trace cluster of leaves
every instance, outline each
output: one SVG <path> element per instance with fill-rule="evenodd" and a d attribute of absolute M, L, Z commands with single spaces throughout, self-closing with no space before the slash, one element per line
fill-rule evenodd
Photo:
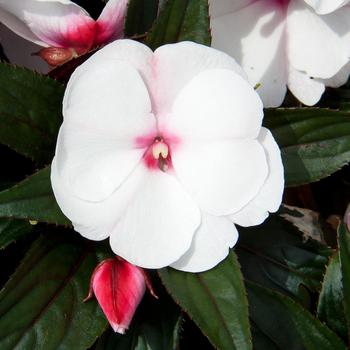
<path fill-rule="evenodd" d="M 0 348 L 4 350 L 17 349 L 85 349 L 170 350 L 181 347 L 189 323 L 193 321 L 216 349 L 346 349 L 349 342 L 350 316 L 350 234 L 344 225 L 340 225 L 337 235 L 323 227 L 312 212 L 286 207 L 257 228 L 240 229 L 240 242 L 224 262 L 208 272 L 196 274 L 185 273 L 168 268 L 158 271 L 153 277 L 155 283 L 161 282 L 172 298 L 158 285 L 159 302 L 146 297 L 138 312 L 127 335 L 123 336 L 116 335 L 107 330 L 107 324 L 96 302 L 82 303 L 88 288 L 90 275 L 97 263 L 112 254 L 107 245 L 88 242 L 75 233 L 55 202 L 50 183 L 50 162 L 53 156 L 58 129 L 62 120 L 61 107 L 65 83 L 71 73 L 86 57 L 80 57 L 52 71 L 47 77 L 6 63 L 0 63 L 0 132 L 1 154 L 7 165 L 0 177 L 0 251 L 1 271 L 0 282 L 4 285 L 0 295 Z M 298 186 L 311 183 L 331 175 L 350 161 L 350 114 L 346 97 L 340 96 L 340 109 L 316 108 L 283 108 L 266 111 L 264 123 L 273 133 L 282 150 L 287 186 Z M 126 23 L 126 35 L 143 41 L 153 49 L 163 44 L 186 40 L 191 40 L 206 45 L 211 43 L 207 0 L 131 0 Z M 331 249 L 327 244 L 333 243 L 332 235 L 338 239 Z M 192 321 L 182 322 L 184 312 Z M 100 9 L 96 0 L 92 9 Z M 85 1 L 86 9 L 94 2 Z M 19 267 L 18 259 L 24 255 Z M 18 181 L 28 173 L 28 178 Z"/>

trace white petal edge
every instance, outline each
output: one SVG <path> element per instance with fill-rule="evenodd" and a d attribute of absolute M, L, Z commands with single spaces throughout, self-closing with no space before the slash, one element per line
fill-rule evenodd
<path fill-rule="evenodd" d="M 230 216 L 230 219 L 237 224 L 245 227 L 259 225 L 268 217 L 269 213 L 275 212 L 279 209 L 282 199 L 284 187 L 284 171 L 279 148 L 270 131 L 266 128 L 262 128 L 258 140 L 263 145 L 268 162 L 269 170 L 268 176 L 263 186 L 254 199 L 253 199 L 240 211 Z"/>
<path fill-rule="evenodd" d="M 342 16 L 341 12 L 322 16 L 318 15 L 301 0 L 294 0 L 289 4 L 287 19 L 288 47 L 287 51 L 290 65 L 299 71 L 304 72 L 309 76 L 315 78 L 328 79 L 335 75 L 343 66 L 349 62 L 350 29 L 349 31 L 350 18 Z"/>
<path fill-rule="evenodd" d="M 143 80 L 145 85 L 148 87 L 152 72 L 151 67 L 151 63 L 153 56 L 152 50 L 145 45 L 133 40 L 125 39 L 117 40 L 100 49 L 79 67 L 75 70 L 67 85 L 67 90 L 70 90 L 71 86 L 75 84 L 75 80 L 78 79 L 81 70 L 94 70 L 102 65 L 107 61 L 114 62 L 114 64 L 118 64 L 123 63 L 131 66 L 139 73 Z M 65 107 L 65 99 L 63 103 Z"/>
<path fill-rule="evenodd" d="M 207 141 L 225 140 L 234 138 L 239 139 L 257 138 L 261 125 L 263 116 L 263 105 L 258 95 L 249 83 L 239 75 L 232 70 L 220 69 L 209 69 L 200 73 L 189 82 L 179 93 L 175 101 L 171 113 L 165 118 L 159 120 L 160 127 L 163 132 L 177 135 L 182 139 L 193 142 L 206 140 Z"/>
<path fill-rule="evenodd" d="M 180 181 L 195 200 L 203 211 L 219 216 L 224 215 L 228 215 L 241 209 L 254 198 L 265 182 L 268 172 L 268 167 L 265 153 L 262 145 L 257 140 L 244 140 L 240 141 L 226 141 L 207 143 L 192 143 L 180 144 L 172 154 L 172 158 L 175 172 Z"/>
<path fill-rule="evenodd" d="M 129 0 L 109 0 L 105 6 L 102 12 L 97 21 L 97 35 L 95 41 L 95 45 L 105 44 L 108 42 L 118 39 L 122 37 L 125 22 L 125 18 L 127 10 Z"/>
<path fill-rule="evenodd" d="M 65 47 L 64 42 L 66 39 L 68 31 L 74 31 L 79 26 L 92 25 L 94 22 L 85 10 L 71 1 L 44 0 L 13 0 L 9 1 L 5 0 L 0 0 L 0 13 L 2 16 L 1 21 L 17 34 L 33 42 L 42 46 L 50 46 Z M 79 36 L 79 32 L 75 33 Z"/>
<path fill-rule="evenodd" d="M 48 44 L 41 40 L 28 28 L 23 21 L 17 18 L 17 17 L 1 8 L 1 3 L 0 6 L 0 15 L 1 23 L 4 25 L 16 34 L 21 37 L 40 46 L 46 47 L 49 45 Z"/>
<path fill-rule="evenodd" d="M 146 149 L 138 148 L 133 148 L 131 144 L 127 142 L 121 142 L 110 137 L 106 137 L 86 130 L 78 124 L 64 122 L 60 130 L 57 142 L 56 151 L 56 162 L 59 176 L 73 195 L 81 199 L 91 201 L 102 201 L 111 195 L 125 180 L 132 172 L 140 161 Z"/>
<path fill-rule="evenodd" d="M 317 79 L 313 79 L 304 72 L 299 71 L 290 66 L 288 85 L 290 90 L 297 99 L 304 104 L 308 106 L 312 106 L 316 104 L 320 99 L 325 90 L 325 85 L 322 81 Z"/>
<path fill-rule="evenodd" d="M 39 51 L 41 47 L 28 40 L 24 39 L 23 37 L 19 36 L 4 25 L 0 23 L 0 42 L 3 48 L 6 55 L 12 63 L 18 66 L 23 66 L 32 70 L 34 70 L 43 74 L 47 74 L 49 70 L 48 64 L 37 56 L 33 56 L 32 54 Z"/>
<path fill-rule="evenodd" d="M 154 53 L 152 64 L 152 79 L 150 84 L 154 110 L 160 118 L 170 112 L 173 104 L 178 94 L 183 88 L 191 80 L 198 74 L 209 69 L 223 69 L 232 70 L 246 79 L 246 75 L 233 58 L 224 53 L 209 47 L 191 42 L 180 42 L 180 43 L 165 45 L 158 48 Z"/>
<path fill-rule="evenodd" d="M 177 260 L 189 249 L 195 232 L 201 221 L 200 211 L 194 201 L 183 189 L 175 177 L 160 171 L 149 172 L 142 187 L 138 191 L 137 196 L 125 207 L 125 211 L 110 236 L 110 244 L 115 254 L 140 267 L 153 269 L 167 266 Z"/>
<path fill-rule="evenodd" d="M 138 149 L 137 138 L 156 132 L 156 122 L 154 117 L 151 113 L 151 104 L 147 90 L 137 70 L 127 63 L 102 59 L 99 66 L 91 64 L 86 68 L 83 64 L 66 91 L 63 105 L 64 125 L 56 148 L 57 168 L 62 179 L 75 195 L 82 199 L 94 201 L 103 200 L 113 192 L 133 169 L 142 156 L 144 150 Z"/>
<path fill-rule="evenodd" d="M 348 81 L 350 73 L 350 62 L 342 68 L 336 75 L 328 79 L 319 80 L 323 83 L 328 87 L 337 88 L 343 85 Z"/>
<path fill-rule="evenodd" d="M 285 45 L 285 20 L 283 9 L 275 4 L 273 1 L 254 1 L 253 3 L 237 11 L 212 19 L 211 23 L 212 29 L 212 46 L 225 52 L 234 57 L 243 68 L 248 76 L 250 83 L 254 86 L 257 84 L 261 85 L 257 90 L 263 101 L 265 107 L 276 107 L 282 104 L 286 93 L 288 63 L 286 58 Z"/>
<path fill-rule="evenodd" d="M 304 0 L 307 4 L 313 7 L 316 12 L 317 13 L 323 15 L 331 13 L 346 5 L 350 0 Z"/>
<path fill-rule="evenodd" d="M 215 216 L 202 212 L 202 221 L 200 226 L 197 230 L 194 237 L 190 248 L 181 258 L 171 265 L 172 268 L 188 272 L 202 272 L 210 269 L 214 267 L 227 257 L 230 248 L 232 248 L 236 243 L 238 239 L 238 232 L 235 226 L 228 218 Z"/>
<path fill-rule="evenodd" d="M 98 241 L 107 238 L 125 210 L 125 208 L 138 192 L 138 190 L 143 184 L 145 178 L 146 170 L 143 165 L 138 166 L 118 190 L 105 200 L 100 202 L 93 202 L 80 199 L 73 195 L 71 191 L 63 182 L 58 173 L 56 165 L 56 158 L 54 158 L 51 168 L 51 182 L 54 194 L 58 204 L 62 211 L 73 224 L 75 230 L 88 239 Z"/>

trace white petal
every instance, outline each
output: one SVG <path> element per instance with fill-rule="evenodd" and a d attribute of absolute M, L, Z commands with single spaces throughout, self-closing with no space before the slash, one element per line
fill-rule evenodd
<path fill-rule="evenodd" d="M 279 148 L 274 139 L 270 131 L 263 127 L 258 139 L 261 144 L 263 145 L 268 162 L 269 172 L 268 176 L 263 186 L 256 196 L 241 210 L 233 215 L 230 216 L 234 223 L 246 227 L 261 224 L 268 216 L 268 212 L 275 212 L 279 209 L 282 199 L 284 184 L 284 171 Z"/>
<path fill-rule="evenodd" d="M 225 140 L 233 138 L 256 138 L 259 132 L 261 126 L 263 115 L 263 105 L 258 95 L 247 81 L 233 71 L 221 69 L 210 69 L 199 74 L 188 83 L 180 92 L 175 101 L 171 114 L 166 118 L 160 120 L 160 128 L 176 135 L 183 139 L 192 141 L 205 140 Z"/>
<path fill-rule="evenodd" d="M 114 229 L 110 239 L 111 246 L 114 253 L 134 264 L 146 268 L 159 268 L 167 266 L 175 261 L 189 249 L 194 233 L 201 221 L 200 212 L 193 200 L 189 197 L 174 177 L 161 171 L 149 172 L 142 187 L 138 190 L 138 195 L 130 202 L 120 220 Z"/>
<path fill-rule="evenodd" d="M 285 44 L 286 40 L 284 31 L 285 27 L 285 22 L 283 9 L 272 1 L 256 1 L 236 12 L 231 12 L 219 17 L 213 18 L 212 23 L 213 47 L 217 48 L 226 52 L 236 59 L 246 72 L 252 85 L 261 84 L 257 91 L 260 95 L 264 103 L 264 107 L 273 107 L 278 106 L 283 102 L 286 91 L 287 73 L 287 63 L 285 49 Z M 215 6 L 215 0 L 212 6 Z"/>
<path fill-rule="evenodd" d="M 114 61 L 115 64 L 126 63 L 132 66 L 140 75 L 144 81 L 145 85 L 148 86 L 150 81 L 153 80 L 152 76 L 151 64 L 153 57 L 153 53 L 151 49 L 137 41 L 125 39 L 126 40 L 117 40 L 107 45 L 97 52 L 84 63 L 86 69 L 90 68 L 92 70 L 101 65 L 103 61 Z"/>
<path fill-rule="evenodd" d="M 92 61 L 88 61 L 79 67 L 74 73 L 68 84 L 65 94 L 63 104 L 63 113 L 65 121 L 79 124 L 86 129 L 97 134 L 111 135 L 115 138 L 128 140 L 137 136 L 144 136 L 150 128 L 155 126 L 155 119 L 151 112 L 151 103 L 148 91 L 141 76 L 136 68 L 124 61 L 120 61 L 99 56 Z"/>
<path fill-rule="evenodd" d="M 263 147 L 255 140 L 243 140 L 241 141 L 227 141 L 207 143 L 195 143 L 191 144 L 187 143 L 181 143 L 172 154 L 174 169 L 180 181 L 197 202 L 201 209 L 213 215 L 227 215 L 239 210 L 254 198 L 264 183 L 268 172 L 267 162 Z"/>
<path fill-rule="evenodd" d="M 336 88 L 341 86 L 345 84 L 348 81 L 350 73 L 350 62 L 344 66 L 337 74 L 330 78 L 321 80 L 320 81 L 326 85 L 324 86 Z"/>
<path fill-rule="evenodd" d="M 137 137 L 148 135 L 156 131 L 155 119 L 151 112 L 151 105 L 148 92 L 139 73 L 128 63 L 102 59 L 94 61 L 94 64 L 83 65 L 78 68 L 68 85 L 64 99 L 63 110 L 65 125 L 56 149 L 57 165 L 60 175 L 68 188 L 77 196 L 83 199 L 95 201 L 103 200 L 117 188 L 136 165 L 143 153 L 137 144 Z"/>
<path fill-rule="evenodd" d="M 94 133 L 93 130 L 84 130 L 85 128 L 78 124 L 64 122 L 60 130 L 57 143 L 56 158 L 58 173 L 67 188 L 69 188 L 72 194 L 82 199 L 93 201 L 100 201 L 108 197 L 112 192 L 116 190 L 134 169 L 141 159 L 146 149 L 137 148 L 133 148 L 131 143 L 116 140 L 112 137 L 107 137 Z"/>
<path fill-rule="evenodd" d="M 323 82 L 313 78 L 309 77 L 306 73 L 298 71 L 292 67 L 290 67 L 289 75 L 288 86 L 290 90 L 297 99 L 306 105 L 311 106 L 316 104 L 320 99 L 325 90 L 325 86 Z"/>
<path fill-rule="evenodd" d="M 94 21 L 87 13 L 84 9 L 70 1 L 65 1 L 13 0 L 9 1 L 5 0 L 0 0 L 1 15 L 5 14 L 3 23 L 19 35 L 38 44 L 45 46 L 49 45 L 59 47 L 91 47 L 94 37 Z"/>
<path fill-rule="evenodd" d="M 338 9 L 345 5 L 350 1 L 348 0 L 304 0 L 306 3 L 313 7 L 318 14 L 323 14 L 321 15 L 327 14 L 333 12 Z"/>
<path fill-rule="evenodd" d="M 49 68 L 46 62 L 37 56 L 33 56 L 32 54 L 39 51 L 41 47 L 19 36 L 12 31 L 4 25 L 0 24 L 0 42 L 3 48 L 6 55 L 9 59 L 11 63 L 16 65 L 23 66 L 30 69 L 46 74 L 48 72 Z"/>
<path fill-rule="evenodd" d="M 173 103 L 178 94 L 187 83 L 199 73 L 209 69 L 226 69 L 231 70 L 244 77 L 246 76 L 234 59 L 221 52 L 211 48 L 191 42 L 180 42 L 182 43 L 172 44 L 162 46 L 155 51 L 152 63 L 153 74 L 152 85 L 153 107 L 158 116 L 162 116 L 170 111 Z"/>
<path fill-rule="evenodd" d="M 146 170 L 143 165 L 138 166 L 132 174 L 127 179 L 120 188 L 104 201 L 96 202 L 86 201 L 78 198 L 72 194 L 71 189 L 67 188 L 58 173 L 57 166 L 55 157 L 51 167 L 51 182 L 55 197 L 63 213 L 72 221 L 75 228 L 82 236 L 92 240 L 102 240 L 108 237 L 122 214 L 129 203 L 138 191 L 142 184 L 146 174 Z"/>
<path fill-rule="evenodd" d="M 287 33 L 288 31 L 288 55 L 291 66 L 300 71 L 305 72 L 309 77 L 327 79 L 335 75 L 343 66 L 349 62 L 350 50 L 350 9 L 345 8 L 341 11 L 324 16 L 319 16 L 301 0 L 296 0 L 290 3 L 288 10 Z"/>
<path fill-rule="evenodd" d="M 118 39 L 122 36 L 125 22 L 125 18 L 128 4 L 129 0 L 109 0 L 105 6 L 100 16 L 97 21 L 97 31 L 95 41 L 96 45 L 102 44 Z"/>
<path fill-rule="evenodd" d="M 7 11 L 4 10 L 3 5 L 4 4 L 0 3 L 0 22 L 3 24 L 15 33 L 23 38 L 36 44 L 42 46 L 48 46 L 48 44 L 39 39 L 28 27 L 23 21 Z"/>
<path fill-rule="evenodd" d="M 209 2 L 210 14 L 211 18 L 215 18 L 230 13 L 237 11 L 247 6 L 256 0 L 234 0 L 236 1 L 228 0 L 209 0 Z"/>
<path fill-rule="evenodd" d="M 236 244 L 238 237 L 238 231 L 229 219 L 225 217 L 219 217 L 208 214 L 202 212 L 202 221 L 200 226 L 197 230 L 190 248 L 181 258 L 171 265 L 173 268 L 184 271 L 191 272 L 200 272 L 208 270 L 212 268 L 225 259 L 229 252 L 229 248 L 231 248 Z"/>

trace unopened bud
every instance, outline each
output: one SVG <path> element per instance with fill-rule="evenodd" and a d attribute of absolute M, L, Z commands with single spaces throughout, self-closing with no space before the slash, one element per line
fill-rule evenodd
<path fill-rule="evenodd" d="M 78 56 L 76 51 L 73 49 L 69 48 L 47 47 L 49 48 L 44 48 L 39 51 L 40 52 L 34 54 L 39 56 L 43 59 L 51 66 L 55 67 L 63 64 Z"/>
<path fill-rule="evenodd" d="M 95 296 L 106 317 L 114 331 L 123 334 L 127 330 L 135 312 L 145 292 L 146 286 L 150 289 L 151 293 L 155 296 L 148 277 L 144 270 L 120 258 L 116 257 L 117 258 L 105 260 L 98 265 L 93 273 L 90 284 L 90 289 L 89 294 L 84 301 L 86 301 Z"/>

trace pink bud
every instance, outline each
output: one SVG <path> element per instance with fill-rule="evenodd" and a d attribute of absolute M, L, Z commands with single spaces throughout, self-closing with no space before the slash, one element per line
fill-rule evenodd
<path fill-rule="evenodd" d="M 39 56 L 43 59 L 51 66 L 55 67 L 61 65 L 78 56 L 78 54 L 75 50 L 70 48 L 49 47 L 47 48 L 41 49 L 38 53 L 34 54 Z"/>
<path fill-rule="evenodd" d="M 114 331 L 123 335 L 127 329 L 138 306 L 145 292 L 146 286 L 150 289 L 151 293 L 154 294 L 147 275 L 144 270 L 118 257 L 102 261 L 95 269 L 91 278 L 89 294 L 84 301 L 89 300 L 94 294 L 105 315 Z"/>

